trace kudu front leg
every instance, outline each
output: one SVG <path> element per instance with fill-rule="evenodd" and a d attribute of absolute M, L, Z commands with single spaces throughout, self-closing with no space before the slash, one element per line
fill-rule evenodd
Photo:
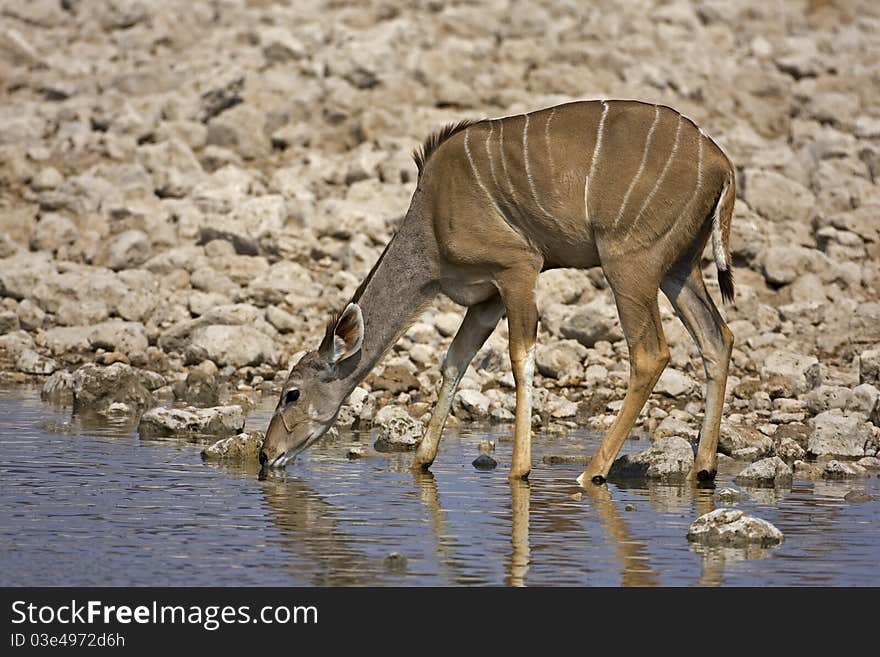
<path fill-rule="evenodd" d="M 509 474 L 509 479 L 527 479 L 531 468 L 531 427 L 532 389 L 535 364 L 535 351 L 538 315 L 535 299 L 535 288 L 538 272 L 522 272 L 501 278 L 498 282 L 508 317 L 509 337 L 509 353 L 516 386 L 516 402 L 514 444 L 513 456 Z"/>
<path fill-rule="evenodd" d="M 469 307 L 460 327 L 447 352 L 442 365 L 442 381 L 436 404 L 424 436 L 415 453 L 412 465 L 413 469 L 427 470 L 436 458 L 443 429 L 449 413 L 457 386 L 474 356 L 494 330 L 504 310 L 500 296 L 495 295 L 481 303 Z"/>

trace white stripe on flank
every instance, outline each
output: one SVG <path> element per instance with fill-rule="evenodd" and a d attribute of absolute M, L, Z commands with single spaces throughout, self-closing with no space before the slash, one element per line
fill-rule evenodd
<path fill-rule="evenodd" d="M 586 176 L 584 186 L 584 206 L 585 222 L 588 226 L 590 222 L 589 210 L 588 205 L 589 181 L 590 181 L 589 176 Z"/>
<path fill-rule="evenodd" d="M 493 158 L 491 152 L 490 141 L 494 132 L 494 122 L 489 121 L 490 130 L 485 143 L 486 154 L 489 162 L 490 172 L 496 189 L 500 190 L 500 188 L 497 177 Z"/>
<path fill-rule="evenodd" d="M 464 147 L 467 158 L 469 162 L 475 179 L 480 188 L 486 195 L 500 216 L 504 216 L 497 203 L 484 184 L 478 172 L 471 154 L 469 146 L 469 136 L 470 128 L 464 130 Z"/>
<path fill-rule="evenodd" d="M 538 198 L 537 192 L 530 168 L 528 152 L 528 136 L 529 114 L 524 115 L 525 120 L 524 124 L 522 141 L 524 166 L 527 179 L 533 199 L 537 207 L 547 216 L 552 218 L 552 215 L 543 207 Z"/>
<path fill-rule="evenodd" d="M 511 196 L 511 206 L 515 205 L 516 197 L 515 192 L 508 170 L 504 148 L 503 139 L 503 132 L 504 120 L 502 119 L 499 123 L 499 148 L 501 156 L 502 168 L 504 175 L 506 179 Z"/>
<path fill-rule="evenodd" d="M 675 136 L 672 148 L 668 159 L 657 181 L 643 203 L 631 226 L 625 235 L 624 240 L 628 237 L 651 202 L 664 181 L 670 167 L 675 158 L 678 149 L 682 124 L 682 115 L 679 113 Z"/>
<path fill-rule="evenodd" d="M 703 138 L 701 132 L 698 141 L 697 170 L 697 176 L 696 185 L 688 202 L 681 214 L 682 216 L 686 216 L 697 199 L 702 186 L 703 172 L 702 162 L 703 158 Z"/>
<path fill-rule="evenodd" d="M 608 103 L 604 100 L 602 100 L 603 110 L 598 127 L 597 132 L 596 141 L 590 167 L 588 177 L 592 178 L 596 170 L 597 160 L 601 150 L 603 136 L 604 126 L 608 111 Z"/>
<path fill-rule="evenodd" d="M 613 228 L 619 223 L 625 212 L 630 197 L 635 187 L 643 173 L 652 142 L 653 137 L 660 115 L 660 108 L 655 105 L 655 112 L 653 121 L 647 135 L 644 151 L 638 169 L 625 194 L 617 217 L 613 223 Z"/>
<path fill-rule="evenodd" d="M 555 167 L 551 146 L 550 133 L 550 126 L 556 112 L 557 107 L 553 107 L 549 115 L 545 127 L 545 144 L 547 152 L 548 165 L 552 181 L 552 172 Z"/>

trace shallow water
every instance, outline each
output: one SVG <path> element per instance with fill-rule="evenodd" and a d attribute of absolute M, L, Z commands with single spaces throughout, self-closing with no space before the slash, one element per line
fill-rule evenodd
<path fill-rule="evenodd" d="M 796 481 L 792 489 L 744 489 L 749 499 L 736 506 L 776 524 L 786 534 L 782 546 L 753 550 L 696 548 L 686 541 L 687 527 L 697 515 L 715 509 L 713 490 L 655 484 L 627 487 L 611 484 L 576 502 L 578 465 L 543 465 L 543 454 L 591 454 L 600 437 L 583 431 L 564 438 L 540 435 L 534 439 L 532 481 L 511 488 L 505 476 L 512 443 L 497 440 L 498 469 L 479 473 L 470 464 L 484 435 L 447 432 L 431 475 L 415 476 L 409 472 L 410 454 L 377 454 L 351 462 L 344 455 L 351 444 L 369 445 L 369 436 L 349 432 L 314 445 L 283 473 L 259 481 L 256 469 L 202 463 L 199 445 L 180 441 L 140 441 L 132 423 L 71 417 L 69 411 L 45 405 L 33 389 L 0 390 L 0 585 L 602 585 L 880 585 L 880 502 L 849 504 L 841 498 L 851 489 L 880 494 L 880 478 L 837 483 Z M 248 428 L 263 428 L 274 401 L 270 401 L 248 417 Z M 396 567 L 385 559 L 394 550 L 407 556 L 405 568 Z M 643 441 L 628 441 L 625 451 L 645 449 Z M 732 484 L 729 476 L 719 475 L 718 488 Z"/>

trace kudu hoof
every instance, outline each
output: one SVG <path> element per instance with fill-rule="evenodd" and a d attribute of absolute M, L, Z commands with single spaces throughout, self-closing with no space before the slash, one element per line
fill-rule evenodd
<path fill-rule="evenodd" d="M 709 471 L 704 469 L 697 471 L 697 481 L 711 481 L 715 479 L 717 472 L 716 470 Z"/>

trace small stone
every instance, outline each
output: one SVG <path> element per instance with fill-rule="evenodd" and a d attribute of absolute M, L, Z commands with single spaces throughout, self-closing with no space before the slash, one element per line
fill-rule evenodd
<path fill-rule="evenodd" d="M 761 380 L 771 387 L 771 397 L 793 397 L 808 392 L 820 384 L 820 372 L 818 359 L 813 356 L 799 354 L 783 350 L 777 350 L 768 355 L 764 360 L 761 369 Z"/>
<path fill-rule="evenodd" d="M 457 391 L 453 405 L 456 416 L 464 419 L 479 420 L 487 418 L 491 401 L 488 397 L 477 390 L 467 389 Z"/>
<path fill-rule="evenodd" d="M 489 418 L 492 423 L 497 424 L 509 424 L 515 422 L 515 417 L 512 412 L 502 407 L 497 407 L 490 412 Z"/>
<path fill-rule="evenodd" d="M 863 491 L 851 490 L 844 496 L 844 500 L 851 503 L 860 503 L 873 501 L 875 498 L 874 496 Z"/>
<path fill-rule="evenodd" d="M 201 451 L 203 460 L 257 461 L 264 439 L 264 435 L 262 431 L 242 433 L 219 440 Z"/>
<path fill-rule="evenodd" d="M 280 332 L 283 333 L 294 331 L 299 328 L 300 324 L 295 316 L 281 309 L 274 306 L 269 306 L 266 310 L 266 320 Z"/>
<path fill-rule="evenodd" d="M 776 455 L 786 462 L 792 462 L 803 459 L 807 453 L 800 444 L 789 436 L 785 436 L 780 439 L 775 448 Z"/>
<path fill-rule="evenodd" d="M 44 357 L 32 349 L 26 349 L 21 352 L 16 360 L 16 367 L 19 371 L 27 374 L 48 375 L 53 373 L 58 367 L 57 362 L 53 359 Z"/>
<path fill-rule="evenodd" d="M 783 539 L 783 534 L 773 525 L 765 520 L 748 515 L 738 509 L 721 508 L 703 515 L 696 519 L 689 529 L 687 535 L 688 540 L 705 544 L 738 547 L 755 544 L 765 546 L 778 545 Z"/>
<path fill-rule="evenodd" d="M 652 447 L 638 454 L 626 454 L 613 462 L 608 478 L 642 478 L 666 481 L 683 481 L 695 462 L 692 447 L 688 441 L 678 436 L 673 436 L 655 441 Z"/>
<path fill-rule="evenodd" d="M 739 485 L 771 485 L 782 486 L 792 483 L 792 468 L 778 457 L 774 456 L 757 461 L 749 465 L 734 478 Z"/>
<path fill-rule="evenodd" d="M 385 568 L 393 572 L 400 572 L 406 570 L 408 561 L 406 556 L 399 552 L 395 551 L 388 554 L 383 561 Z"/>
<path fill-rule="evenodd" d="M 857 464 L 869 470 L 880 470 L 880 460 L 876 457 L 871 456 L 867 457 L 864 457 L 858 460 Z"/>
<path fill-rule="evenodd" d="M 384 369 L 381 375 L 371 377 L 370 382 L 373 390 L 386 390 L 393 395 L 414 390 L 418 390 L 421 386 L 414 374 L 404 367 L 400 365 L 387 365 Z"/>
<path fill-rule="evenodd" d="M 628 512 L 632 512 L 636 510 L 636 506 L 633 504 L 629 503 L 624 506 L 624 510 Z"/>
<path fill-rule="evenodd" d="M 114 270 L 120 270 L 138 267 L 148 260 L 151 255 L 151 243 L 149 237 L 140 230 L 127 230 L 109 239 L 95 258 L 95 264 L 107 267 Z"/>
<path fill-rule="evenodd" d="M 654 392 L 673 398 L 678 398 L 690 396 L 699 391 L 699 384 L 691 377 L 671 367 L 667 367 L 661 375 L 654 389 Z"/>
<path fill-rule="evenodd" d="M 718 451 L 742 460 L 749 460 L 769 454 L 773 448 L 773 441 L 754 428 L 738 424 L 723 423 L 719 435 Z M 748 457 L 742 450 L 752 449 Z"/>
<path fill-rule="evenodd" d="M 793 474 L 799 478 L 814 479 L 822 478 L 823 473 L 823 469 L 815 464 L 809 463 L 802 460 L 798 460 L 793 463 Z"/>
<path fill-rule="evenodd" d="M 848 462 L 832 460 L 825 464 L 822 476 L 827 479 L 834 479 L 857 478 L 867 476 L 867 470 L 863 467 L 853 462 Z"/>
<path fill-rule="evenodd" d="M 377 429 L 374 447 L 377 451 L 385 452 L 394 451 L 405 451 L 414 449 L 421 440 L 424 433 L 424 425 L 419 420 L 413 419 L 403 407 L 390 405 L 384 407 L 375 414 L 374 425 Z"/>
<path fill-rule="evenodd" d="M 479 450 L 481 453 L 490 454 L 494 453 L 496 445 L 494 440 L 483 439 L 479 444 Z"/>
<path fill-rule="evenodd" d="M 350 447 L 347 451 L 346 455 L 347 459 L 352 460 L 362 459 L 365 455 L 365 451 L 363 447 L 355 446 L 357 447 Z"/>
<path fill-rule="evenodd" d="M 487 454 L 480 454 L 472 463 L 473 467 L 479 470 L 490 470 L 494 469 L 497 465 L 497 461 L 493 458 Z"/>
<path fill-rule="evenodd" d="M 11 333 L 19 330 L 21 327 L 20 321 L 18 315 L 12 311 L 4 310 L 6 311 L 0 311 L 0 335 Z"/>
<path fill-rule="evenodd" d="M 859 369 L 859 373 L 860 383 L 869 383 L 880 387 L 880 349 L 872 349 L 861 352 L 859 360 L 860 364 Z"/>
<path fill-rule="evenodd" d="M 740 490 L 733 488 L 727 487 L 716 491 L 716 495 L 720 501 L 727 503 L 741 502 L 744 498 L 744 494 Z"/>

